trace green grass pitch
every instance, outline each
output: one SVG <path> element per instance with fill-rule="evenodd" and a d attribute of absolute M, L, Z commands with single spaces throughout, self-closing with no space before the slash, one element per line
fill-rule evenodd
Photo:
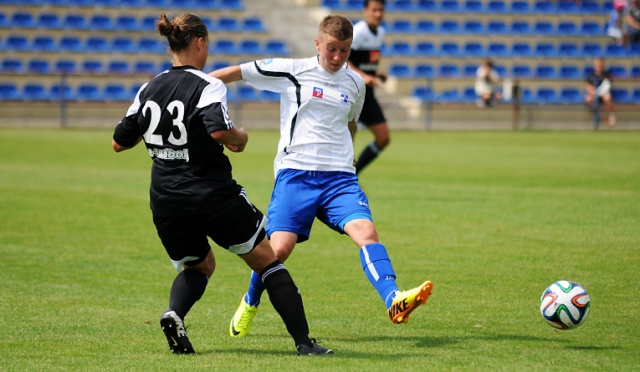
<path fill-rule="evenodd" d="M 155 233 L 148 205 L 149 159 L 142 146 L 119 155 L 111 152 L 111 130 L 6 129 L 0 129 L 0 350 L 1 370 L 204 370 L 639 370 L 640 362 L 640 132 L 394 132 L 391 146 L 361 176 L 381 239 L 388 249 L 402 289 L 410 288 L 429 278 L 435 285 L 430 301 L 412 315 L 408 325 L 394 325 L 388 320 L 384 305 L 362 272 L 357 249 L 350 240 L 316 222 L 309 242 L 299 245 L 287 265 L 303 295 L 313 337 L 336 352 L 332 357 L 299 358 L 282 323 L 266 298 L 248 337 L 234 340 L 228 336 L 228 324 L 248 283 L 249 271 L 241 260 L 215 246 L 217 269 L 202 300 L 192 310 L 185 322 L 198 356 L 173 356 L 169 351 L 158 324 L 175 272 Z M 272 161 L 277 143 L 276 131 L 251 131 L 246 153 L 230 154 L 236 179 L 247 188 L 250 199 L 265 212 L 273 183 Z M 546 286 L 559 279 L 575 280 L 588 290 L 593 304 L 588 320 L 576 330 L 558 332 L 545 323 L 539 312 L 539 298 Z M 372 138 L 364 131 L 357 136 L 357 152 Z"/>

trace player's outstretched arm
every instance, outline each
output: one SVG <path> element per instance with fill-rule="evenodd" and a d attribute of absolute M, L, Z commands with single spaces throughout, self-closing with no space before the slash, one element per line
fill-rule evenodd
<path fill-rule="evenodd" d="M 245 148 L 248 141 L 248 133 L 242 128 L 238 129 L 234 127 L 228 130 L 221 130 L 215 131 L 210 134 L 212 138 L 221 144 L 225 145 L 230 151 L 235 152 L 242 152 Z"/>
<path fill-rule="evenodd" d="M 209 73 L 210 76 L 220 79 L 224 84 L 229 83 L 237 81 L 242 80 L 242 74 L 240 66 L 231 66 L 216 70 Z"/>

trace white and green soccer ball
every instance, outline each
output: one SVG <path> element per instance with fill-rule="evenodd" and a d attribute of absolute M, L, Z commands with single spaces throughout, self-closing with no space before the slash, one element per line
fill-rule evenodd
<path fill-rule="evenodd" d="M 550 285 L 543 293 L 540 300 L 540 310 L 543 317 L 552 327 L 561 330 L 569 330 L 577 327 L 584 322 L 589 313 L 590 307 L 590 299 L 586 290 L 579 284 L 571 281 L 561 280 Z"/>

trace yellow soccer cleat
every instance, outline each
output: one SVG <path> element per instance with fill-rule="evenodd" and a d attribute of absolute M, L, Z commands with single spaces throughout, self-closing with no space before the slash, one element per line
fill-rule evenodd
<path fill-rule="evenodd" d="M 242 337 L 246 336 L 249 332 L 251 324 L 257 312 L 258 307 L 248 305 L 244 300 L 244 294 L 241 301 L 241 302 L 236 312 L 231 320 L 229 330 L 231 337 Z"/>
<path fill-rule="evenodd" d="M 427 301 L 431 293 L 433 285 L 431 281 L 426 281 L 420 286 L 407 291 L 398 292 L 391 306 L 388 310 L 388 314 L 392 322 L 397 324 L 402 323 L 407 323 L 410 313 Z"/>

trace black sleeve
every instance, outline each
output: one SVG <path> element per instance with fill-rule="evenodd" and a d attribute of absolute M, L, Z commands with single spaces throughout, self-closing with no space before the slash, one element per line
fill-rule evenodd
<path fill-rule="evenodd" d="M 127 147 L 133 147 L 136 143 L 137 139 L 142 135 L 137 124 L 136 115 L 131 115 L 133 116 L 124 117 L 121 121 L 116 127 L 114 132 L 113 139 L 117 143 L 122 146 Z"/>
<path fill-rule="evenodd" d="M 205 126 L 208 133 L 220 130 L 230 130 L 233 126 L 228 114 L 228 108 L 223 103 L 219 102 L 214 102 L 209 105 L 203 108 L 201 112 L 202 120 Z"/>

